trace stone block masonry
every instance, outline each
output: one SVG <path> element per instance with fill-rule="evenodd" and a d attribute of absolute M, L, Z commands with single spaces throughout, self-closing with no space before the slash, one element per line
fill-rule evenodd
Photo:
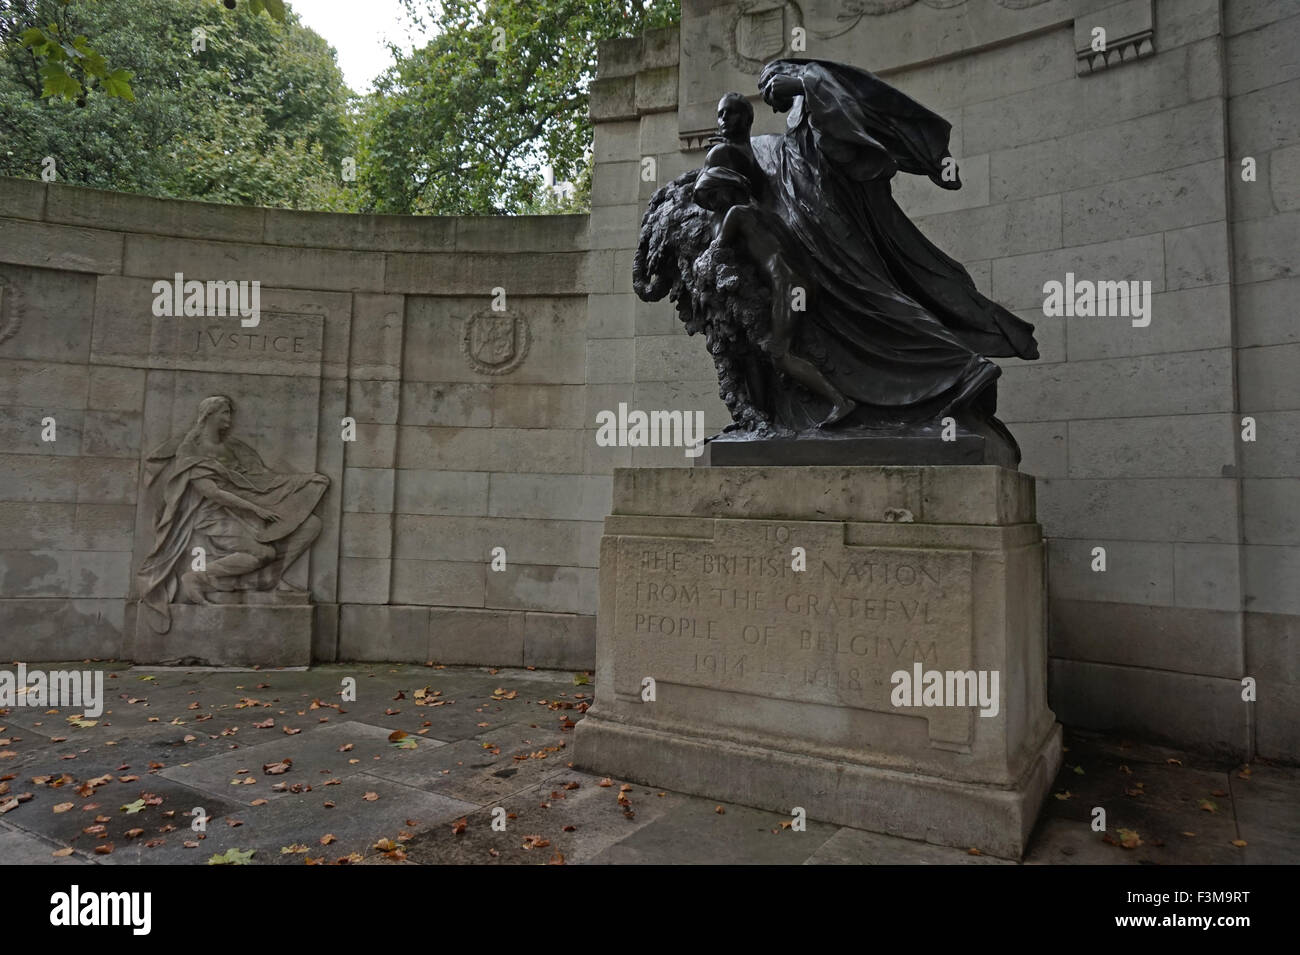
<path fill-rule="evenodd" d="M 1003 360 L 999 412 L 1021 444 L 1047 546 L 1050 703 L 1063 722 L 1220 753 L 1300 761 L 1300 641 L 1297 419 L 1296 237 L 1300 214 L 1300 71 L 1294 58 L 1300 13 L 1267 0 L 1063 0 L 866 5 L 847 20 L 831 0 L 743 9 L 732 1 L 686 0 L 680 27 L 605 45 L 592 95 L 597 188 L 590 216 L 506 218 L 354 216 L 215 206 L 0 179 L 0 640 L 7 658 L 121 656 L 135 627 L 134 577 L 143 553 L 144 458 L 183 427 L 199 398 L 221 392 L 240 402 L 239 436 L 282 465 L 331 477 L 318 513 L 324 525 L 299 569 L 315 603 L 313 657 L 593 665 L 599 543 L 618 467 L 681 467 L 680 449 L 598 447 L 594 419 L 603 409 L 700 410 L 710 431 L 727 421 L 703 344 L 685 335 L 670 303 L 639 303 L 629 285 L 640 215 L 654 188 L 700 163 L 717 95 L 732 88 L 754 95 L 758 61 L 783 54 L 838 59 L 875 71 L 949 120 L 965 187 L 951 193 L 899 175 L 893 189 L 903 210 L 968 269 L 977 287 L 1038 326 L 1041 361 Z M 261 280 L 263 317 L 258 329 L 181 327 L 150 314 L 150 284 L 179 272 L 199 280 Z M 1126 317 L 1043 316 L 1043 283 L 1084 279 L 1151 282 L 1151 324 L 1136 329 Z M 1082 58 L 1079 44 L 1099 25 L 1141 54 Z M 807 29 L 807 50 L 781 49 L 788 14 Z M 492 288 L 506 292 L 513 322 L 493 323 Z M 756 133 L 780 131 L 782 118 L 759 103 Z M 488 566 L 498 537 L 508 556 L 505 572 Z M 342 418 L 356 419 L 356 442 L 340 441 Z M 43 418 L 57 420 L 58 440 L 41 441 Z M 1242 700 L 1244 678 L 1256 680 L 1256 702 Z"/>
<path fill-rule="evenodd" d="M 0 594 L 0 630 L 7 659 L 129 658 L 144 662 L 293 665 L 338 658 L 585 667 L 593 665 L 596 544 L 609 479 L 584 473 L 586 293 L 612 295 L 613 259 L 588 254 L 586 217 L 474 218 L 354 217 L 166 201 L 20 180 L 4 180 L 0 187 L 0 555 L 7 582 Z M 154 543 L 158 501 L 148 480 L 150 455 L 191 428 L 197 404 L 208 395 L 228 395 L 235 406 L 232 436 L 252 447 L 277 473 L 320 474 L 330 482 L 313 514 L 322 525 L 308 552 L 285 573 L 287 582 L 307 592 L 314 607 L 219 601 L 206 607 L 173 603 L 175 626 L 155 633 L 139 611 L 141 566 Z M 262 301 L 257 328 L 243 328 L 238 317 L 156 316 L 152 284 L 180 273 L 199 281 L 259 281 Z M 504 548 L 504 570 L 488 569 L 496 547 Z M 497 288 L 504 291 L 505 310 L 492 308 Z"/>

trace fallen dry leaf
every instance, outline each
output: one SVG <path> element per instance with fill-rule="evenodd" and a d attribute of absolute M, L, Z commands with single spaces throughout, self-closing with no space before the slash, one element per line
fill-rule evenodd
<path fill-rule="evenodd" d="M 366 801 L 372 802 L 377 800 L 380 798 L 378 793 L 371 791 L 369 791 L 364 794 L 362 798 Z"/>
<path fill-rule="evenodd" d="M 66 847 L 52 851 L 52 856 L 60 858 L 70 856 L 75 850 L 71 847 Z"/>
<path fill-rule="evenodd" d="M 280 775 L 286 773 L 291 768 L 292 762 L 292 758 L 287 758 L 278 762 L 267 763 L 263 765 L 263 770 L 266 775 Z"/>
<path fill-rule="evenodd" d="M 319 840 L 321 845 L 328 845 L 336 841 L 336 838 L 334 834 L 330 833 L 323 836 Z"/>
<path fill-rule="evenodd" d="M 1133 849 L 1143 844 L 1139 834 L 1135 831 L 1121 828 L 1116 831 L 1120 838 L 1119 842 L 1120 846 L 1126 849 Z"/>

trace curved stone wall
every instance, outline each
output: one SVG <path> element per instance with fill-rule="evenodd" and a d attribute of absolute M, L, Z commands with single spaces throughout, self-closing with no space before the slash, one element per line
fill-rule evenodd
<path fill-rule="evenodd" d="M 587 471 L 585 420 L 587 295 L 612 291 L 614 254 L 586 251 L 587 217 L 441 218 L 336 215 L 179 202 L 5 178 L 0 183 L 0 391 L 5 440 L 0 448 L 0 621 L 8 657 L 27 659 L 131 657 L 134 648 L 136 573 L 154 544 L 156 499 L 145 476 L 148 455 L 189 428 L 202 397 L 226 393 L 235 403 L 233 434 L 284 471 L 323 473 L 331 482 L 317 511 L 323 530 L 286 579 L 309 590 L 315 606 L 313 657 L 571 666 L 591 665 L 597 537 L 609 496 L 609 477 Z M 179 274 L 187 281 L 259 281 L 260 315 L 255 327 L 238 317 L 156 316 L 154 283 Z M 505 547 L 505 571 L 490 570 L 491 550 Z M 493 320 L 504 317 L 510 339 L 492 340 Z"/>

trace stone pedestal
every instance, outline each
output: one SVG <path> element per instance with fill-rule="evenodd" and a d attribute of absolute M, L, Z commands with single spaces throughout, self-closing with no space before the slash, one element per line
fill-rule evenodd
<path fill-rule="evenodd" d="M 137 613 L 134 631 L 129 635 L 125 655 L 136 664 L 197 666 L 262 667 L 309 666 L 312 658 L 313 608 L 304 598 L 284 597 L 273 592 L 243 594 L 221 594 L 212 596 L 225 602 L 206 604 L 174 604 L 170 606 L 171 626 L 167 633 L 158 633 L 150 627 L 145 614 Z"/>
<path fill-rule="evenodd" d="M 802 807 L 812 819 L 1019 858 L 1061 759 L 1061 730 L 1047 704 L 1044 620 L 1044 547 L 1035 519 L 1033 478 L 995 466 L 942 467 L 745 467 L 618 470 L 601 548 L 596 701 L 576 729 L 575 765 L 594 772 L 786 813 Z M 996 704 L 984 709 L 949 692 L 945 705 L 923 705 L 925 696 L 897 706 L 895 674 L 939 673 L 953 691 L 962 672 L 997 680 Z M 791 569 L 801 553 L 807 569 Z"/>

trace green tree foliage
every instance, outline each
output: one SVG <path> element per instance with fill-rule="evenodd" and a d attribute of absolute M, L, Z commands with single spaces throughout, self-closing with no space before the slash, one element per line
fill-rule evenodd
<path fill-rule="evenodd" d="M 347 90 L 329 45 L 275 0 L 239 3 L 232 11 L 220 0 L 3 0 L 0 4 L 0 175 L 38 178 L 45 157 L 54 157 L 58 180 L 100 188 L 220 202 L 306 208 L 350 209 L 356 191 L 340 179 L 341 158 L 354 154 Z M 54 95 L 48 87 L 50 58 L 69 67 L 78 91 L 56 76 Z M 97 74 L 129 73 L 127 95 Z M 69 55 L 67 47 L 89 51 L 90 65 Z M 48 48 L 53 24 L 63 59 Z M 27 44 L 35 28 L 47 39 Z"/>
<path fill-rule="evenodd" d="M 359 207 L 385 213 L 477 214 L 580 210 L 589 203 L 591 126 L 588 116 L 588 86 L 596 71 L 597 43 L 608 38 L 633 35 L 678 21 L 680 0 L 403 0 L 412 19 L 433 38 L 409 55 L 394 46 L 395 63 L 376 83 L 361 110 L 358 156 Z M 571 205 L 556 204 L 543 185 L 542 169 L 550 164 L 556 179 L 574 181 L 579 187 Z"/>

